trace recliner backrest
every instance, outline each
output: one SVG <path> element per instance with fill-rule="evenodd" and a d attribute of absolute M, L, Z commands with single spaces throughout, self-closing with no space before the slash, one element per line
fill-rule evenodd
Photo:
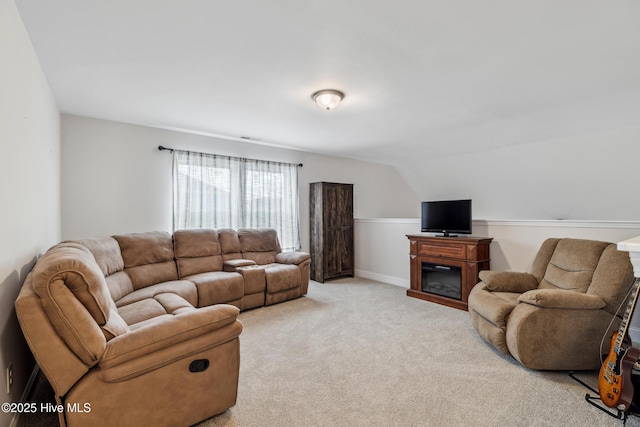
<path fill-rule="evenodd" d="M 539 288 L 563 289 L 598 295 L 607 303 L 604 309 L 610 313 L 615 314 L 628 297 L 628 292 L 634 278 L 633 269 L 629 259 L 628 253 L 617 250 L 616 244 L 608 242 L 590 240 L 563 238 L 549 238 L 543 242 L 536 256 L 530 272 L 539 280 Z"/>
<path fill-rule="evenodd" d="M 178 272 L 180 278 L 195 274 L 222 270 L 223 262 L 221 252 L 221 246 L 218 237 L 218 232 L 213 229 L 192 229 L 190 230 L 179 230 L 174 232 L 173 237 L 175 254 Z"/>
<path fill-rule="evenodd" d="M 118 242 L 124 263 L 125 271 L 130 277 L 134 290 L 159 283 L 178 279 L 177 268 L 175 263 L 172 236 L 166 232 L 155 231 L 155 232 L 136 233 L 112 236 Z"/>
<path fill-rule="evenodd" d="M 221 246 L 221 250 L 223 261 L 226 261 L 232 259 L 241 259 L 242 255 L 240 247 L 240 242 L 236 230 L 227 228 L 217 230 L 218 234 L 218 238 Z"/>
<path fill-rule="evenodd" d="M 539 288 L 562 289 L 585 293 L 590 286 L 594 272 L 600 260 L 601 255 L 605 249 L 611 243 L 591 240 L 575 239 L 566 238 L 558 241 L 551 256 L 543 277 L 539 284 Z"/>
<path fill-rule="evenodd" d="M 256 229 L 238 229 L 238 235 L 243 258 L 255 261 L 259 265 L 274 263 L 276 254 L 280 253 L 281 249 L 276 230 L 268 228 L 260 228 Z"/>
<path fill-rule="evenodd" d="M 74 242 L 78 243 L 86 247 L 90 250 L 103 273 L 113 301 L 117 301 L 133 291 L 133 285 L 129 277 L 124 270 L 124 263 L 118 242 L 113 237 L 106 237 L 104 238 L 75 240 Z"/>

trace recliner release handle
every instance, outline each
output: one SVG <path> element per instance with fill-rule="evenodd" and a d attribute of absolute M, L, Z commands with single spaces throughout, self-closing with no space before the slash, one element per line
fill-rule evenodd
<path fill-rule="evenodd" d="M 199 359 L 192 361 L 189 366 L 189 371 L 193 373 L 198 372 L 202 372 L 208 369 L 210 363 L 208 359 Z"/>

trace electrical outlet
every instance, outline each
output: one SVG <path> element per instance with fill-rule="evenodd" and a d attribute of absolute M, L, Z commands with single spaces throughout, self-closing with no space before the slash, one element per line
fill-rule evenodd
<path fill-rule="evenodd" d="M 14 378 L 13 377 L 13 373 L 12 362 L 10 362 L 6 370 L 6 386 L 7 394 L 9 394 L 10 393 Z"/>

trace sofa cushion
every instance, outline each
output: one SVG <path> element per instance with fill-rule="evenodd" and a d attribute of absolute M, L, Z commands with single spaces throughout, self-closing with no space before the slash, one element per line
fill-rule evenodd
<path fill-rule="evenodd" d="M 134 330 L 142 326 L 149 324 L 152 320 L 165 315 L 172 315 L 194 309 L 193 305 L 178 295 L 166 292 L 168 293 L 159 293 L 149 298 L 144 299 L 122 306 L 118 310 L 120 315 L 125 322 Z"/>
<path fill-rule="evenodd" d="M 252 260 L 261 265 L 275 263 L 276 254 L 281 252 L 276 230 L 267 228 L 260 228 L 258 229 L 238 229 L 238 237 L 240 242 L 240 246 L 243 258 Z"/>
<path fill-rule="evenodd" d="M 133 285 L 130 276 L 124 271 L 120 271 L 105 277 L 105 280 L 109 289 L 112 299 L 116 301 L 124 297 L 134 291 Z"/>
<path fill-rule="evenodd" d="M 609 243 L 596 241 L 576 239 L 562 239 L 557 244 L 545 272 L 544 276 L 538 288 L 543 288 L 572 290 L 578 292 L 586 292 L 592 280 L 593 274 L 597 266 L 602 253 Z"/>
<path fill-rule="evenodd" d="M 221 247 L 218 237 L 218 231 L 209 229 L 196 229 L 192 230 L 181 230 L 174 232 L 173 238 L 175 254 L 179 277 L 183 277 L 199 273 L 222 270 L 222 262 Z"/>
<path fill-rule="evenodd" d="M 154 284 L 167 281 L 176 280 L 178 276 L 174 256 L 172 236 L 165 232 L 157 232 L 134 233 L 130 234 L 113 236 L 118 242 L 124 262 L 125 271 L 131 279 L 134 289 L 139 289 Z"/>
<path fill-rule="evenodd" d="M 226 303 L 234 303 L 240 300 L 244 294 L 244 284 L 242 276 L 236 272 L 225 272 L 220 271 L 216 272 L 212 272 L 196 274 L 185 278 L 193 282 L 197 288 L 198 300 L 197 306 L 202 307 L 215 304 Z"/>
<path fill-rule="evenodd" d="M 231 259 L 235 259 L 242 258 L 240 243 L 237 232 L 235 230 L 226 228 L 227 229 L 218 229 L 218 236 L 221 247 L 222 257 L 224 261 Z"/>
<path fill-rule="evenodd" d="M 136 290 L 115 302 L 118 308 L 135 302 L 155 297 L 156 295 L 166 293 L 172 293 L 181 297 L 195 307 L 197 305 L 198 297 L 197 290 L 195 284 L 188 280 L 176 280 L 172 281 L 164 282 Z"/>
<path fill-rule="evenodd" d="M 286 264 L 270 264 L 265 266 L 264 266 L 266 282 L 266 291 L 269 293 L 279 292 L 285 290 L 295 288 L 301 286 L 301 274 L 299 269 L 296 265 Z"/>
<path fill-rule="evenodd" d="M 106 237 L 105 238 L 91 239 L 85 239 L 75 240 L 73 241 L 86 247 L 93 255 L 96 262 L 105 276 L 124 270 L 124 264 L 118 243 L 113 237 Z"/>
<path fill-rule="evenodd" d="M 130 331 L 130 329 L 128 325 L 118 312 L 117 308 L 113 300 L 109 300 L 109 316 L 106 323 L 102 327 L 103 333 L 107 341 L 118 336 L 126 333 Z"/>
<path fill-rule="evenodd" d="M 118 242 L 113 237 L 104 237 L 106 238 L 76 240 L 75 242 L 80 244 L 86 247 L 90 250 L 103 273 L 112 298 L 116 301 L 134 290 L 129 276 L 124 271 L 124 263 Z"/>

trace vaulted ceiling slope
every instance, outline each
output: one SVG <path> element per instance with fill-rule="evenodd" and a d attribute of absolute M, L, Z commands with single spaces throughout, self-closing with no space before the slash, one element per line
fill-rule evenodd
<path fill-rule="evenodd" d="M 192 0 L 116 0 L 88 1 L 66 0 L 15 0 L 55 96 L 64 113 L 235 138 L 245 137 L 264 144 L 391 164 L 402 164 L 403 156 L 415 156 L 416 149 L 429 150 L 430 155 L 448 155 L 454 152 L 532 142 L 638 124 L 640 105 L 640 1 L 600 0 L 419 0 L 274 0 L 214 1 Z M 332 111 L 323 111 L 311 101 L 311 93 L 327 87 L 345 92 L 345 101 Z"/>

